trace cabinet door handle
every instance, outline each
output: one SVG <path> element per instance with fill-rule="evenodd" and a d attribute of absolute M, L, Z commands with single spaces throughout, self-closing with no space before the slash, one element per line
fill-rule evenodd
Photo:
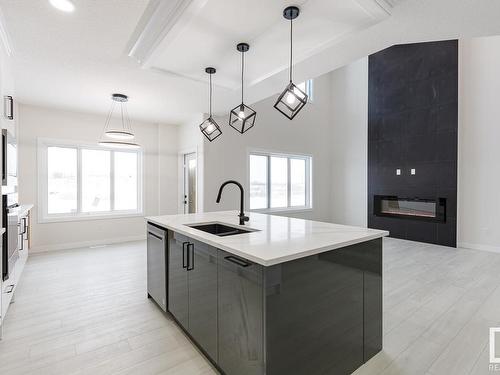
<path fill-rule="evenodd" d="M 23 224 L 23 230 L 22 235 L 26 234 L 27 230 L 27 218 L 25 217 L 22 218 Z"/>
<path fill-rule="evenodd" d="M 192 243 L 188 243 L 187 247 L 188 249 L 188 264 L 187 271 L 190 271 L 194 269 L 194 244 Z"/>
<path fill-rule="evenodd" d="M 224 259 L 237 265 L 243 267 L 247 267 L 252 265 L 252 263 L 246 261 L 241 259 L 234 256 L 226 256 Z"/>
<path fill-rule="evenodd" d="M 188 266 L 188 261 L 187 256 L 186 245 L 189 245 L 189 242 L 183 242 L 182 245 L 182 258 L 183 268 L 187 268 Z"/>

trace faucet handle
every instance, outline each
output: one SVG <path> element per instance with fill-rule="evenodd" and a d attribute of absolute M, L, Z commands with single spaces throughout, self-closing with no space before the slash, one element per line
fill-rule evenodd
<path fill-rule="evenodd" d="M 239 219 L 239 223 L 240 225 L 244 225 L 245 222 L 249 221 L 249 217 L 244 215 L 245 214 L 240 214 L 239 216 L 238 214 L 240 221 Z"/>

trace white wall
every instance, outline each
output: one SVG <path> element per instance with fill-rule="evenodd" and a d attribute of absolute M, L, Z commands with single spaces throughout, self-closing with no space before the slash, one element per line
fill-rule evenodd
<path fill-rule="evenodd" d="M 460 42 L 459 135 L 459 173 L 458 196 L 458 242 L 459 246 L 500 252 L 500 124 L 500 37 L 488 37 L 464 40 Z"/>
<path fill-rule="evenodd" d="M 368 111 L 368 58 L 364 58 L 332 72 L 331 77 L 332 92 L 331 97 L 331 118 L 332 134 L 331 138 L 332 166 L 331 195 L 332 222 L 365 227 L 367 226 L 367 183 Z"/>
<path fill-rule="evenodd" d="M 158 169 L 159 183 L 158 198 L 159 214 L 161 215 L 177 213 L 178 182 L 177 179 L 177 152 L 178 148 L 177 143 L 178 131 L 178 127 L 169 125 L 162 124 L 158 126 L 158 158 L 159 156 Z"/>
<path fill-rule="evenodd" d="M 228 125 L 228 117 L 215 118 L 223 130 L 222 136 L 212 143 L 205 141 L 205 211 L 213 211 L 239 208 L 239 193 L 236 187 L 230 185 L 224 192 L 221 204 L 216 204 L 215 201 L 219 187 L 225 180 L 234 179 L 247 186 L 247 157 L 249 149 L 259 149 L 287 153 L 310 154 L 313 158 L 313 210 L 309 211 L 289 213 L 287 215 L 324 221 L 329 221 L 331 216 L 330 203 L 331 182 L 330 177 L 330 133 L 331 129 L 329 120 L 330 110 L 330 78 L 329 73 L 314 80 L 314 102 L 307 104 L 292 122 L 273 108 L 277 95 L 256 103 L 252 107 L 257 113 L 255 126 L 246 133 L 242 135 Z M 235 106 L 240 98 L 235 97 Z M 248 209 L 248 196 L 245 203 Z"/>
<path fill-rule="evenodd" d="M 204 115 L 202 113 L 194 115 L 189 121 L 180 125 L 178 129 L 178 134 L 177 143 L 178 147 L 177 168 L 178 193 L 177 202 L 177 213 L 184 213 L 183 194 L 184 196 L 184 169 L 183 171 L 184 154 L 191 153 L 196 153 L 197 157 L 197 174 L 196 178 L 197 184 L 197 212 L 204 212 L 204 206 L 204 140 L 199 128 L 200 123 L 204 120 Z"/>
<path fill-rule="evenodd" d="M 76 222 L 38 223 L 37 170 L 37 138 L 41 137 L 90 142 L 96 142 L 101 135 L 105 118 L 104 116 L 56 110 L 28 105 L 19 105 L 19 199 L 21 204 L 34 203 L 35 207 L 33 214 L 33 250 L 46 250 L 91 245 L 144 238 L 145 234 L 145 225 L 143 217 L 74 221 Z M 175 213 L 175 203 L 167 201 L 178 194 L 168 179 L 176 181 L 175 154 L 171 147 L 160 146 L 167 151 L 160 161 L 159 154 L 160 143 L 166 142 L 177 143 L 176 130 L 166 125 L 134 122 L 133 126 L 139 144 L 143 147 L 144 155 L 144 202 L 145 216 L 163 213 Z M 161 180 L 159 170 L 160 166 L 162 169 Z M 160 195 L 167 200 L 159 200 Z"/>

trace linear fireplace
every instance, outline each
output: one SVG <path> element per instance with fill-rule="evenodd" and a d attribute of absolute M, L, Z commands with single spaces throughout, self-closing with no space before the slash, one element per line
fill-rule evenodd
<path fill-rule="evenodd" d="M 437 222 L 446 222 L 446 199 L 444 198 L 429 199 L 415 198 L 409 198 L 393 196 L 374 195 L 374 214 L 377 216 L 381 216 L 399 218 Z"/>

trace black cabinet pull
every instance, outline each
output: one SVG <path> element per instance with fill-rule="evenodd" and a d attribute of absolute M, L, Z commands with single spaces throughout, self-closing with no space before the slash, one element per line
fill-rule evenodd
<path fill-rule="evenodd" d="M 25 217 L 22 218 L 23 226 L 23 232 L 21 233 L 22 235 L 26 234 L 27 230 L 27 218 Z"/>
<path fill-rule="evenodd" d="M 188 249 L 188 264 L 187 271 L 190 271 L 194 269 L 194 244 L 192 243 L 188 243 L 187 247 Z"/>
<path fill-rule="evenodd" d="M 186 249 L 186 245 L 189 245 L 189 242 L 183 242 L 182 245 L 182 258 L 183 268 L 187 268 L 188 266 L 189 260 L 186 253 L 187 253 Z"/>
<path fill-rule="evenodd" d="M 252 265 L 252 263 L 246 261 L 241 259 L 234 256 L 226 256 L 224 259 L 228 261 L 238 265 L 242 267 L 247 267 Z"/>

